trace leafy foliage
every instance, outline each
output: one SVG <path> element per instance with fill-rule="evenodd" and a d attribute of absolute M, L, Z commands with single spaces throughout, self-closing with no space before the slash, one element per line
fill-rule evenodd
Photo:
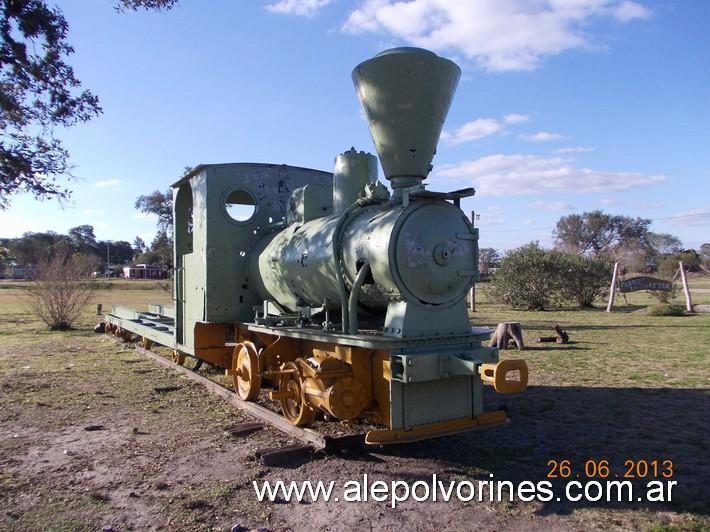
<path fill-rule="evenodd" d="M 500 253 L 496 249 L 492 248 L 481 248 L 479 251 L 479 267 L 482 274 L 488 274 L 491 268 L 497 267 L 501 259 Z"/>
<path fill-rule="evenodd" d="M 66 59 L 74 51 L 67 41 L 68 24 L 58 8 L 51 8 L 42 0 L 0 0 L 0 129 L 2 136 L 0 143 L 0 209 L 7 206 L 7 196 L 20 190 L 33 192 L 38 198 L 53 197 L 66 198 L 69 192 L 56 182 L 56 177 L 68 172 L 68 154 L 52 130 L 58 126 L 68 126 L 87 121 L 101 112 L 97 96 L 86 90 L 79 92 L 80 83 Z"/>
<path fill-rule="evenodd" d="M 140 9 L 151 10 L 169 10 L 177 4 L 179 0 L 120 0 L 116 6 L 117 11 L 121 11 L 131 10 L 136 11 Z"/>
<path fill-rule="evenodd" d="M 690 250 L 684 250 L 680 252 L 662 257 L 658 262 L 658 272 L 665 277 L 672 278 L 679 269 L 679 262 L 683 262 L 684 268 L 691 272 L 696 272 L 701 269 L 702 261 L 702 256 L 692 249 Z"/>
<path fill-rule="evenodd" d="M 26 301 L 32 312 L 36 315 L 52 330 L 64 330 L 71 329 L 76 322 L 84 308 L 91 300 L 95 290 L 94 284 L 88 279 L 92 266 L 85 255 L 75 255 L 66 251 L 57 254 L 52 258 L 40 264 L 36 276 L 29 289 Z"/>
<path fill-rule="evenodd" d="M 578 255 L 566 255 L 561 258 L 563 267 L 561 271 L 560 290 L 563 298 L 575 302 L 581 308 L 592 307 L 595 299 L 604 294 L 609 287 L 612 274 L 611 264 L 606 260 L 598 258 Z"/>
<path fill-rule="evenodd" d="M 494 294 L 497 299 L 516 308 L 526 308 L 530 310 L 544 310 L 560 297 L 560 282 L 563 265 L 563 253 L 556 251 L 543 250 L 537 242 L 528 244 L 510 252 L 503 258 L 494 278 Z"/>
<path fill-rule="evenodd" d="M 603 294 L 611 280 L 611 265 L 605 260 L 597 258 L 564 253 L 557 250 L 544 250 L 536 243 L 531 243 L 510 252 L 502 259 L 494 280 L 494 294 L 498 300 L 517 308 L 526 308 L 530 310 L 544 310 L 564 302 L 573 302 L 580 307 L 591 307 L 594 300 Z"/>
<path fill-rule="evenodd" d="M 644 248 L 649 248 L 648 240 L 650 220 L 646 219 L 607 214 L 599 210 L 577 214 L 573 214 L 562 217 L 557 223 L 553 233 L 558 248 L 569 253 L 590 254 L 594 256 L 611 255 L 622 248 L 634 246 Z"/>
<path fill-rule="evenodd" d="M 133 259 L 133 249 L 130 243 L 125 241 L 96 241 L 93 225 L 81 225 L 68 230 L 68 235 L 62 235 L 52 231 L 41 233 L 28 232 L 19 238 L 5 240 L 4 244 L 8 249 L 8 256 L 14 259 L 19 265 L 38 265 L 49 261 L 59 254 L 73 253 L 82 255 L 93 264 L 94 270 L 105 264 L 108 259 L 111 264 L 127 264 Z"/>
<path fill-rule="evenodd" d="M 700 246 L 700 251 L 699 253 L 701 258 L 703 269 L 710 271 L 710 243 L 705 243 Z"/>
<path fill-rule="evenodd" d="M 31 192 L 39 199 L 49 198 L 66 199 L 71 193 L 58 179 L 63 176 L 70 176 L 69 154 L 55 134 L 55 128 L 72 126 L 89 120 L 101 113 L 98 97 L 88 90 L 80 90 L 81 84 L 67 60 L 74 50 L 67 40 L 69 26 L 59 7 L 50 7 L 45 0 L 0 0 L 0 209 L 8 208 L 10 195 L 23 191 Z M 119 0 L 116 4 L 118 11 L 145 9 L 171 9 L 178 0 Z"/>
<path fill-rule="evenodd" d="M 157 216 L 157 222 L 159 231 L 165 232 L 171 239 L 173 228 L 173 209 L 172 192 L 168 189 L 165 193 L 157 190 L 147 195 L 142 195 L 138 197 L 135 203 L 135 208 L 143 213 Z"/>

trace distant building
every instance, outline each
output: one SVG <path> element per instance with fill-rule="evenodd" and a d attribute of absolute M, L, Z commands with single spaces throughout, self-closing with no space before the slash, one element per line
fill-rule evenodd
<path fill-rule="evenodd" d="M 123 268 L 123 274 L 126 279 L 161 279 L 165 277 L 163 270 L 153 265 L 142 264 L 138 264 L 134 266 L 127 266 Z"/>
<path fill-rule="evenodd" d="M 37 274 L 37 268 L 34 266 L 19 266 L 21 265 L 10 264 L 5 271 L 6 278 L 11 279 L 34 279 Z"/>

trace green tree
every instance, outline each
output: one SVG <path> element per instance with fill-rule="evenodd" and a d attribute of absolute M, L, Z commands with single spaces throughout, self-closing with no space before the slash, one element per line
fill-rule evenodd
<path fill-rule="evenodd" d="M 133 248 L 130 243 L 126 241 L 119 240 L 109 242 L 103 241 L 98 243 L 99 249 L 103 250 L 103 258 L 105 262 L 107 250 L 110 258 L 110 263 L 114 265 L 125 265 L 132 261 L 133 257 Z"/>
<path fill-rule="evenodd" d="M 492 248 L 481 248 L 479 251 L 479 267 L 482 274 L 488 274 L 491 268 L 497 267 L 499 262 L 501 258 L 500 253 L 496 249 Z"/>
<path fill-rule="evenodd" d="M 135 203 L 135 208 L 141 212 L 147 214 L 154 214 L 157 218 L 157 223 L 159 231 L 164 232 L 172 241 L 173 221 L 173 214 L 172 191 L 169 189 L 164 193 L 158 190 L 146 195 L 142 195 L 138 197 Z"/>
<path fill-rule="evenodd" d="M 93 226 L 86 224 L 69 229 L 68 235 L 71 239 L 76 251 L 86 254 L 86 253 L 99 254 L 98 244 L 94 232 Z"/>
<path fill-rule="evenodd" d="M 0 0 L 0 209 L 8 208 L 10 195 L 23 191 L 31 192 L 38 198 L 67 198 L 71 192 L 57 180 L 61 177 L 69 175 L 69 154 L 55 134 L 55 130 L 86 122 L 101 113 L 98 97 L 88 90 L 80 90 L 81 84 L 67 60 L 74 50 L 67 40 L 69 25 L 58 6 L 49 6 L 45 0 Z M 118 0 L 115 5 L 119 11 L 143 9 L 170 9 L 178 0 Z"/>
<path fill-rule="evenodd" d="M 573 214 L 561 217 L 553 232 L 556 248 L 569 253 L 612 256 L 629 248 L 649 248 L 648 240 L 650 220 L 646 219 L 607 214 L 600 210 L 580 214 Z"/>
<path fill-rule="evenodd" d="M 705 243 L 700 246 L 699 252 L 701 259 L 702 263 L 702 267 L 706 270 L 710 271 L 710 243 Z"/>
<path fill-rule="evenodd" d="M 160 267 L 165 270 L 170 270 L 173 266 L 173 245 L 172 241 L 164 231 L 159 231 L 151 244 L 150 250 L 144 252 L 136 258 L 136 263 L 143 264 L 149 264 Z"/>
<path fill-rule="evenodd" d="M 679 262 L 683 262 L 684 267 L 687 271 L 696 272 L 700 270 L 702 265 L 702 257 L 696 250 L 690 249 L 673 254 L 664 256 L 658 263 L 658 272 L 662 275 L 668 278 L 672 278 L 679 269 Z"/>
<path fill-rule="evenodd" d="M 29 232 L 24 233 L 22 237 L 9 241 L 9 247 L 11 255 L 16 258 L 17 263 L 24 266 L 35 265 L 46 262 L 52 258 L 55 254 L 67 251 L 71 251 L 73 247 L 73 243 L 70 237 L 51 231 L 37 233 Z"/>
<path fill-rule="evenodd" d="M 134 259 L 146 251 L 147 247 L 145 242 L 140 236 L 136 236 L 133 241 L 132 247 L 133 249 L 133 257 Z"/>
<path fill-rule="evenodd" d="M 677 237 L 666 233 L 652 233 L 651 231 L 648 235 L 648 241 L 653 251 L 658 255 L 666 255 L 680 252 L 683 248 L 681 240 Z"/>

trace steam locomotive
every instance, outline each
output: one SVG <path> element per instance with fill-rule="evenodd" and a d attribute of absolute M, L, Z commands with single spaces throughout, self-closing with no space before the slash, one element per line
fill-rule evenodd
<path fill-rule="evenodd" d="M 281 405 L 283 416 L 295 426 L 309 425 L 318 415 L 337 420 L 368 420 L 367 444 L 413 441 L 506 422 L 505 410 L 484 411 L 483 385 L 492 385 L 499 394 L 518 393 L 527 387 L 527 367 L 522 360 L 499 361 L 498 349 L 483 346 L 491 331 L 470 326 L 465 298 L 478 276 L 478 232 L 460 209 L 461 199 L 475 194 L 472 188 L 443 193 L 427 190 L 424 185 L 460 74 L 457 64 L 419 48 L 394 48 L 359 64 L 351 74 L 390 190 L 378 181 L 377 157 L 353 148 L 336 157 L 333 173 L 284 165 L 244 163 L 199 165 L 174 184 L 174 307 L 154 307 L 144 314 L 116 306 L 106 320 L 109 331 L 124 330 L 173 348 L 178 364 L 188 355 L 225 369 L 241 399 L 256 402 L 266 394 Z"/>

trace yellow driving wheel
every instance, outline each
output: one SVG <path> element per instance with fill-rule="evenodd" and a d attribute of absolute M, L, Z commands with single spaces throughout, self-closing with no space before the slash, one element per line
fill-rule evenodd
<path fill-rule="evenodd" d="M 303 385 L 303 380 L 298 366 L 293 362 L 287 362 L 282 367 L 281 371 L 283 372 L 279 380 L 279 396 L 284 417 L 292 424 L 298 426 L 302 426 L 310 424 L 316 416 L 316 411 L 304 402 Z"/>
<path fill-rule="evenodd" d="M 252 401 L 257 398 L 261 387 L 261 380 L 259 362 L 259 357 L 256 348 L 252 342 L 246 341 L 236 345 L 233 358 L 233 365 L 231 373 L 235 390 L 241 399 L 247 401 Z"/>

